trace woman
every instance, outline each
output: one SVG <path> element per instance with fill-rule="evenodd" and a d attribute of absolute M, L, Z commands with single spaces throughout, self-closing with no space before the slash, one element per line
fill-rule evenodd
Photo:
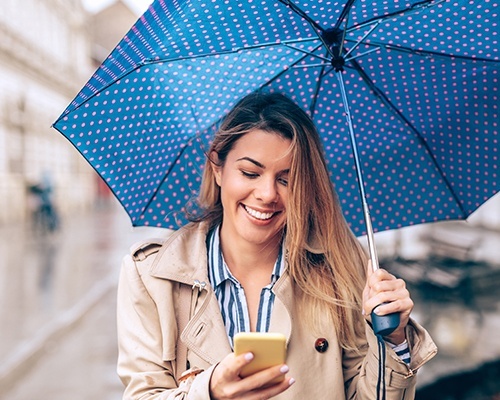
<path fill-rule="evenodd" d="M 382 269 L 372 273 L 364 251 L 347 226 L 330 181 L 318 134 L 310 118 L 292 101 L 280 94 L 251 94 L 240 101 L 226 117 L 216 135 L 208 153 L 199 200 L 205 212 L 202 217 L 173 233 L 164 241 L 150 241 L 136 245 L 124 260 L 119 287 L 118 319 L 120 352 L 118 371 L 126 387 L 124 399 L 268 399 L 375 399 L 377 395 L 378 369 L 378 347 L 368 317 L 376 305 L 380 315 L 399 311 L 401 317 L 400 326 L 387 337 L 385 369 L 387 399 L 412 399 L 415 391 L 415 371 L 436 353 L 436 348 L 424 329 L 409 319 L 413 304 L 403 282 Z M 278 365 L 242 379 L 239 375 L 241 368 L 252 360 L 252 353 L 234 356 L 231 340 L 238 331 L 260 331 L 281 332 L 287 336 L 287 365 Z M 282 382 L 269 386 L 267 382 L 284 375 Z"/>

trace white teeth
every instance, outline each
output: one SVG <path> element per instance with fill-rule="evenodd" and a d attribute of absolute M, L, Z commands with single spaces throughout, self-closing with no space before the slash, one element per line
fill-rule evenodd
<path fill-rule="evenodd" d="M 275 213 L 263 213 L 252 209 L 247 206 L 245 206 L 245 210 L 252 216 L 257 219 L 261 220 L 265 220 L 270 219 L 273 215 Z"/>

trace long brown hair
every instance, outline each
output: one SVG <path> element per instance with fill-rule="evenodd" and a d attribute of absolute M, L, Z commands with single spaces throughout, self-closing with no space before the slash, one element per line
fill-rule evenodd
<path fill-rule="evenodd" d="M 360 315 L 366 258 L 364 250 L 349 228 L 345 220 L 328 172 L 320 137 L 311 119 L 302 109 L 286 96 L 276 93 L 253 93 L 240 100 L 228 114 L 217 131 L 208 153 L 198 202 L 204 209 L 203 219 L 213 225 L 221 221 L 223 213 L 219 189 L 210 164 L 217 162 L 219 166 L 224 165 L 227 155 L 242 136 L 251 131 L 257 129 L 280 135 L 291 140 L 292 162 L 289 175 L 286 232 L 286 246 L 289 272 L 307 319 L 318 328 L 328 314 L 333 322 L 343 348 L 355 349 L 356 337 L 361 334 L 362 327 Z M 217 153 L 217 161 L 210 156 Z"/>

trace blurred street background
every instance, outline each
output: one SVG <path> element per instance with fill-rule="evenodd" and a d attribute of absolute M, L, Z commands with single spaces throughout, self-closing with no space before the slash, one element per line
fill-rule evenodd
<path fill-rule="evenodd" d="M 0 209 L 0 399 L 28 400 L 35 399 L 121 399 L 122 386 L 116 374 L 115 296 L 121 258 L 133 243 L 143 238 L 163 236 L 162 230 L 151 228 L 133 228 L 126 214 L 94 171 L 70 144 L 50 126 L 147 6 L 148 2 L 59 0 L 2 0 L 0 13 Z M 466 221 L 453 221 L 429 224 L 376 234 L 376 241 L 382 266 L 406 280 L 415 302 L 413 317 L 428 329 L 439 347 L 439 355 L 420 371 L 417 398 L 448 400 L 500 400 L 500 293 L 500 198 L 497 194 Z"/>

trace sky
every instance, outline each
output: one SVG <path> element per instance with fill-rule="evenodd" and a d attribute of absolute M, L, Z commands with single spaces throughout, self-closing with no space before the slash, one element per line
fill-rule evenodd
<path fill-rule="evenodd" d="M 99 11 L 105 7 L 117 0 L 82 0 L 83 5 L 88 11 L 93 13 Z M 153 0 L 123 0 L 128 6 L 140 16 L 148 8 L 149 4 L 151 4 Z"/>

